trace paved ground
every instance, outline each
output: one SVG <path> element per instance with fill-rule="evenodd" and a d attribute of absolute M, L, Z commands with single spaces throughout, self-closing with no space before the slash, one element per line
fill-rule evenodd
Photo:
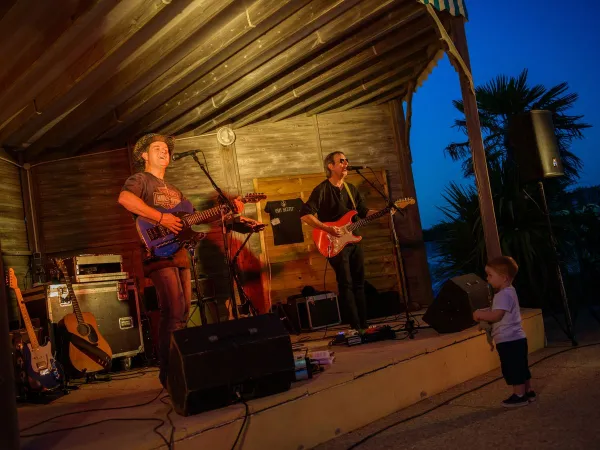
<path fill-rule="evenodd" d="M 359 450 L 392 449 L 526 449 L 600 449 L 600 345 L 589 345 L 600 342 L 600 331 L 597 322 L 590 322 L 587 331 L 578 332 L 579 346 L 575 351 L 561 333 L 550 329 L 548 335 L 553 337 L 549 347 L 530 356 L 534 387 L 539 394 L 538 401 L 525 407 L 510 409 L 503 408 L 499 403 L 511 393 L 503 380 L 492 381 L 500 376 L 500 370 L 491 372 L 373 423 L 363 428 L 318 446 L 315 450 L 337 450 L 355 448 Z M 405 420 L 422 413 L 426 413 L 414 419 Z M 359 444 L 362 439 L 374 436 Z M 552 328 L 551 322 L 547 327 Z"/>

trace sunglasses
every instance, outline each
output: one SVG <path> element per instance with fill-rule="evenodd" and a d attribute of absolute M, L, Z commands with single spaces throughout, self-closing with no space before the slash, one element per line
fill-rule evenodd
<path fill-rule="evenodd" d="M 349 159 L 345 158 L 340 158 L 339 161 L 340 165 L 341 164 L 345 162 L 348 163 L 350 162 Z"/>

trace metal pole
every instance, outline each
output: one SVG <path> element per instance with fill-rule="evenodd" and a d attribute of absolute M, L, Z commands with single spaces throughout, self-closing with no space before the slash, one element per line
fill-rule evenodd
<path fill-rule="evenodd" d="M 557 243 L 554 236 L 547 204 L 543 182 L 539 180 L 538 185 L 540 192 L 541 199 L 543 207 L 543 211 L 546 218 L 552 246 L 555 258 L 555 267 L 564 311 L 566 323 L 566 334 L 571 340 L 573 346 L 578 345 L 575 338 L 569 304 L 563 281 L 562 273 L 560 267 L 557 248 Z"/>
<path fill-rule="evenodd" d="M 12 358 L 9 328 L 7 287 L 5 281 L 5 273 L 2 258 L 1 244 L 0 246 L 0 404 L 4 413 L 0 430 L 0 442 L 3 450 L 16 450 L 20 449 L 18 418 L 16 402 L 15 382 L 14 375 L 14 366 Z"/>

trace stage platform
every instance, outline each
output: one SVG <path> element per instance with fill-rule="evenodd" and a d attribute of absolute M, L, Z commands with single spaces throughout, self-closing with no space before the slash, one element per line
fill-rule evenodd
<path fill-rule="evenodd" d="M 336 361 L 328 370 L 312 379 L 294 383 L 288 392 L 248 402 L 250 414 L 236 448 L 247 450 L 304 450 L 360 427 L 495 368 L 499 366 L 498 353 L 490 351 L 485 335 L 475 327 L 458 333 L 441 335 L 430 329 L 419 330 L 414 340 L 402 339 L 402 332 L 397 339 L 351 347 L 339 346 L 329 347 L 336 353 Z M 71 427 L 76 429 L 37 436 L 22 438 L 22 449 L 41 449 L 132 450 L 167 448 L 166 444 L 152 429 L 164 422 L 158 430 L 169 440 L 171 429 L 167 416 L 170 406 L 166 392 L 162 391 L 154 368 L 141 371 L 123 372 L 115 376 L 113 381 L 85 385 L 48 405 L 24 405 L 19 408 L 20 430 L 41 422 L 41 425 L 21 433 L 25 435 Z M 179 417 L 172 411 L 169 416 L 175 427 L 173 437 L 176 450 L 190 449 L 230 450 L 245 418 L 245 405 L 239 404 L 189 417 Z M 544 330 L 541 310 L 522 309 L 523 325 L 528 337 L 530 353 L 544 347 Z M 294 342 L 314 348 L 326 346 L 339 328 L 292 337 Z M 61 414 L 100 408 L 121 408 L 112 410 L 85 412 L 52 419 Z M 122 408 L 142 403 L 149 403 L 144 406 Z M 96 422 L 100 423 L 86 427 L 76 428 Z"/>

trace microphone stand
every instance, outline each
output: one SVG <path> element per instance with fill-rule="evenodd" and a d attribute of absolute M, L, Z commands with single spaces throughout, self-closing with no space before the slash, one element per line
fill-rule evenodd
<path fill-rule="evenodd" d="M 376 186 L 361 173 L 359 169 L 352 169 L 357 173 L 385 200 L 390 210 L 390 225 L 394 242 L 394 254 L 396 259 L 398 276 L 402 285 L 401 287 L 401 296 L 402 296 L 405 309 L 406 319 L 405 325 L 399 331 L 405 331 L 410 339 L 414 339 L 416 329 L 429 328 L 425 326 L 415 326 L 415 321 L 411 316 L 409 311 L 408 292 L 406 277 L 403 261 L 401 254 L 400 246 L 393 219 L 393 210 L 399 211 L 403 216 L 405 213 L 394 205 L 390 198 L 389 198 Z"/>
<path fill-rule="evenodd" d="M 231 297 L 232 312 L 234 319 L 238 319 L 238 312 L 234 288 L 234 274 L 229 259 L 229 253 L 228 232 L 226 224 L 224 209 L 221 209 L 221 229 L 223 238 L 224 250 L 224 261 L 228 269 L 229 275 L 228 289 L 229 289 Z M 218 198 L 221 204 L 225 204 L 232 212 L 236 211 L 230 199 L 226 197 L 221 189 L 220 189 L 204 166 L 200 161 L 195 152 L 191 156 L 209 180 L 212 186 L 218 194 Z M 198 289 L 198 280 L 196 279 L 195 282 Z M 198 278 L 195 273 L 195 278 Z"/>

